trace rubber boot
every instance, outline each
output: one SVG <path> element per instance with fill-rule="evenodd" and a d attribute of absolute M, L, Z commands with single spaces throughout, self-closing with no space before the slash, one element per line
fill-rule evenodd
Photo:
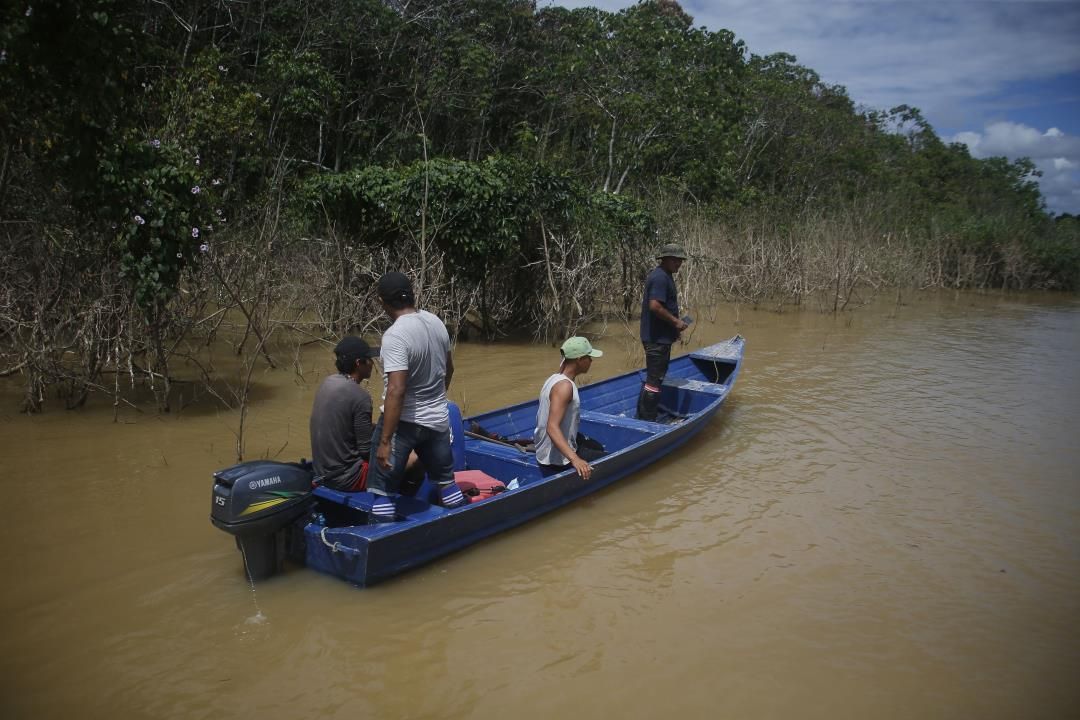
<path fill-rule="evenodd" d="M 658 414 L 660 395 L 659 393 L 648 390 L 643 386 L 638 400 L 637 409 L 637 415 L 638 419 L 655 422 Z"/>

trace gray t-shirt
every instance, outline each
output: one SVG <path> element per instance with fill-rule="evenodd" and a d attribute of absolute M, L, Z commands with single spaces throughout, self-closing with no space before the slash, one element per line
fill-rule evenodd
<path fill-rule="evenodd" d="M 372 401 L 370 393 L 343 373 L 325 377 L 316 393 L 310 421 L 310 432 L 313 463 L 316 475 L 322 476 L 324 486 L 335 488 L 350 484 L 359 474 L 363 461 L 369 459 L 370 445 L 373 432 L 372 415 Z"/>
<path fill-rule="evenodd" d="M 400 420 L 442 431 L 449 428 L 445 381 L 450 342 L 446 327 L 438 317 L 428 311 L 420 310 L 399 317 L 383 335 L 381 346 L 381 358 L 383 369 L 383 402 L 385 403 L 388 374 L 395 371 L 408 371 L 407 380 Z"/>

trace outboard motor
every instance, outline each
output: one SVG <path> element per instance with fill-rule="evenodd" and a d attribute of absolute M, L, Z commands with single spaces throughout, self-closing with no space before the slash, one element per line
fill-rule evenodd
<path fill-rule="evenodd" d="M 313 471 L 310 462 L 288 463 L 257 459 L 214 472 L 211 521 L 218 528 L 234 536 L 243 556 L 246 572 L 252 581 L 272 576 L 281 569 L 286 555 L 296 555 L 303 559 L 303 529 L 314 503 L 312 492 Z"/>

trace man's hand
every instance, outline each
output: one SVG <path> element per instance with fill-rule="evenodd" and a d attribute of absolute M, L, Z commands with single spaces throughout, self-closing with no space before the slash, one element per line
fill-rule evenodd
<path fill-rule="evenodd" d="M 677 331 L 680 333 L 685 330 L 689 327 L 688 323 L 687 323 L 680 319 L 676 319 L 674 325 Z"/>
<path fill-rule="evenodd" d="M 591 478 L 592 468 L 588 463 L 576 454 L 571 460 L 571 463 L 582 479 L 587 481 Z"/>
<path fill-rule="evenodd" d="M 387 383 L 382 416 L 380 420 L 382 428 L 382 434 L 376 453 L 376 460 L 384 471 L 392 468 L 390 459 L 392 447 L 392 441 L 400 419 L 407 380 L 407 371 L 401 371 L 391 371 L 386 374 Z"/>
<path fill-rule="evenodd" d="M 391 451 L 391 444 L 389 440 L 380 440 L 376 454 L 376 460 L 381 468 L 388 471 L 391 467 L 390 459 Z"/>

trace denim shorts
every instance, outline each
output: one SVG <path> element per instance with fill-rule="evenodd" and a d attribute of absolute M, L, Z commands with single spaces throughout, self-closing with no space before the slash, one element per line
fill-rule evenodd
<path fill-rule="evenodd" d="M 372 453 L 367 480 L 367 490 L 379 494 L 399 493 L 409 454 L 415 450 L 431 481 L 441 486 L 451 484 L 454 478 L 452 454 L 449 429 L 437 430 L 410 422 L 400 421 L 391 441 L 390 469 L 381 468 L 375 455 L 382 435 L 383 422 L 381 416 L 372 435 Z"/>

